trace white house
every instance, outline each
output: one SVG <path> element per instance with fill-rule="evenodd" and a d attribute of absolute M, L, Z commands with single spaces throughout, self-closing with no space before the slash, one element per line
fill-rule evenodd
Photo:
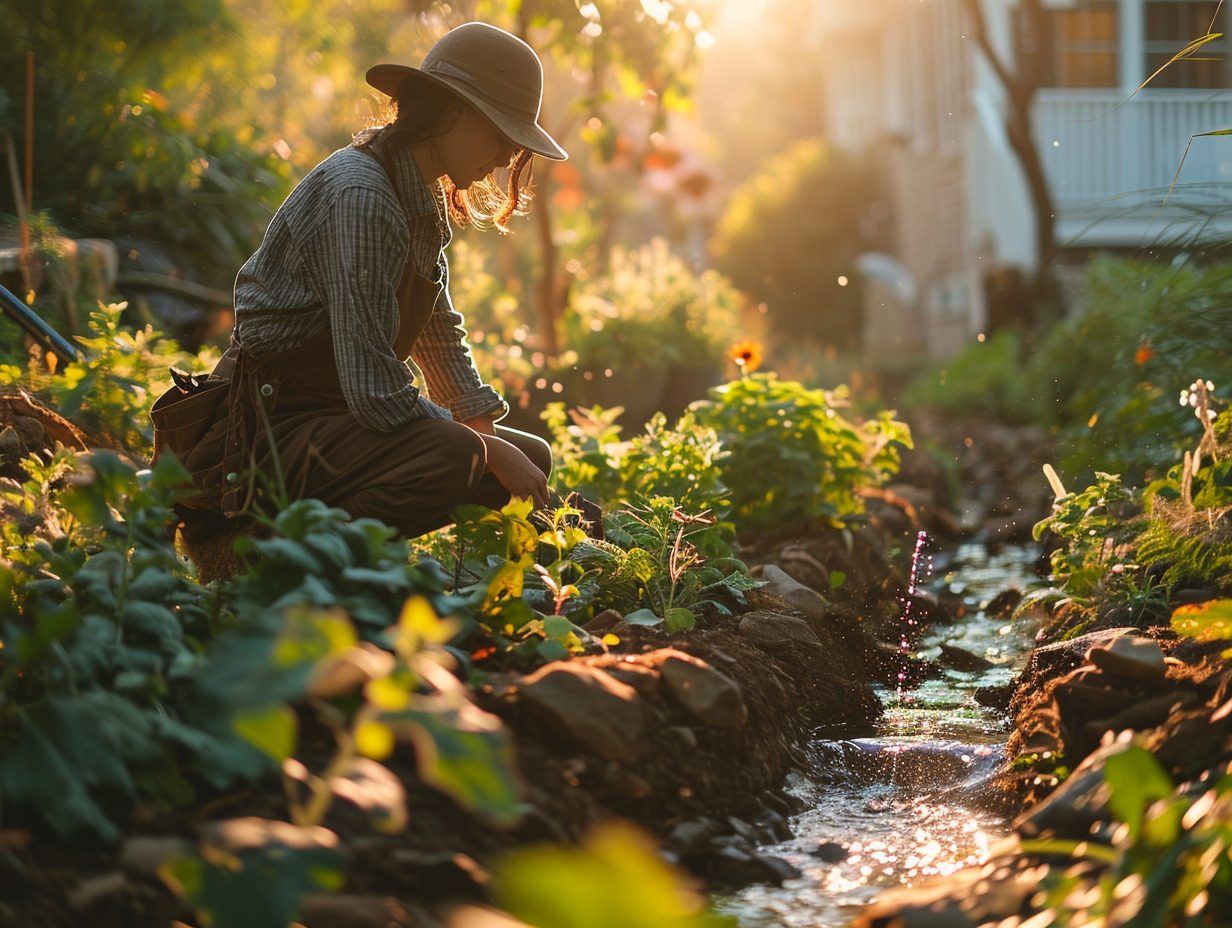
<path fill-rule="evenodd" d="M 1007 90 L 979 46 L 962 0 L 862 0 L 819 4 L 819 21 L 827 54 L 827 117 L 831 141 L 840 147 L 879 155 L 886 165 L 898 218 L 896 252 L 870 264 L 880 269 L 865 322 L 868 347 L 921 350 L 945 358 L 993 323 L 1008 280 L 1035 272 L 1038 260 L 1029 187 L 1005 132 Z M 1043 0 L 1042 70 L 1032 102 L 1033 138 L 1055 206 L 1055 243 L 1062 270 L 1100 248 L 1133 249 L 1210 237 L 1232 238 L 1232 136 L 1190 137 L 1232 127 L 1232 13 L 1215 0 Z M 994 51 L 1012 72 L 1021 60 L 1023 4 L 1010 0 L 979 0 Z M 1224 33 L 1193 56 L 1155 73 L 1178 52 L 1207 33 Z"/>

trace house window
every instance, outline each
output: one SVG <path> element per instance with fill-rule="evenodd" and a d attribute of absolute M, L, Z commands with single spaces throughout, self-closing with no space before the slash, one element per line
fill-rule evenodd
<path fill-rule="evenodd" d="M 1183 88 L 1228 89 L 1231 83 L 1228 60 L 1229 42 L 1227 36 L 1228 17 L 1217 0 L 1147 0 L 1144 5 L 1145 48 L 1145 77 L 1155 76 L 1150 80 L 1149 88 Z M 1208 33 L 1224 33 L 1222 37 L 1202 45 L 1192 58 L 1168 63 L 1181 50 Z"/>
<path fill-rule="evenodd" d="M 1117 3 L 1113 0 L 1094 0 L 1078 3 L 1072 8 L 1049 10 L 1049 34 L 1042 37 L 1045 69 L 1042 86 L 1094 88 L 1117 87 L 1119 82 Z"/>

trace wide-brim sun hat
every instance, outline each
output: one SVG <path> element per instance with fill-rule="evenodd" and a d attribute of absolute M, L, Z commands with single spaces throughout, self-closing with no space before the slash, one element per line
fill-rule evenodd
<path fill-rule="evenodd" d="M 473 22 L 456 27 L 436 42 L 424 58 L 419 68 L 395 64 L 377 64 L 367 71 L 366 80 L 373 87 L 393 98 L 407 79 L 427 80 L 447 88 L 477 108 L 514 144 L 552 160 L 566 160 L 568 155 L 538 123 L 542 99 L 543 71 L 538 56 L 528 44 L 510 33 L 485 23 Z"/>

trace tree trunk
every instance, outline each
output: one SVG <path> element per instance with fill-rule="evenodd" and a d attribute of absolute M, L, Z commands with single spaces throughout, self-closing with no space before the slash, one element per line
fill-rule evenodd
<path fill-rule="evenodd" d="M 554 240 L 552 214 L 546 203 L 538 202 L 533 212 L 541 262 L 536 288 L 536 298 L 544 351 L 550 357 L 555 357 L 559 352 L 559 338 L 558 325 L 562 310 L 557 281 L 557 247 Z M 541 176 L 538 180 L 538 199 L 542 200 L 548 188 L 551 175 L 550 163 L 541 160 L 537 173 Z"/>
<path fill-rule="evenodd" d="M 1051 265 L 1055 255 L 1055 207 L 1034 138 L 1031 109 L 1035 93 L 1044 78 L 1045 56 L 1045 32 L 1049 26 L 1048 15 L 1039 0 L 1021 0 L 1016 67 L 1012 71 L 993 47 L 989 38 L 981 0 L 961 0 L 972 26 L 975 40 L 1005 89 L 1008 107 L 1005 120 L 1008 141 L 1018 161 L 1028 188 L 1034 215 L 1037 258 L 1036 294 L 1043 295 L 1052 293 L 1052 287 L 1044 283 L 1051 275 Z"/>

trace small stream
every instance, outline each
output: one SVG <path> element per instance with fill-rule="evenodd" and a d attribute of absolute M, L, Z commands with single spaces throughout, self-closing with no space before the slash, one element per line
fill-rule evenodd
<path fill-rule="evenodd" d="M 792 819 L 793 839 L 760 849 L 793 863 L 804 875 L 779 887 L 756 885 L 716 901 L 717 911 L 737 917 L 741 928 L 787 927 L 834 928 L 847 925 L 863 906 L 886 888 L 944 874 L 986 859 L 989 847 L 1007 834 L 1008 823 L 963 803 L 961 785 L 976 782 L 999 765 L 1009 720 L 974 702 L 975 689 L 1011 681 L 1028 655 L 1035 629 L 1010 625 L 1005 618 L 986 615 L 984 608 L 993 597 L 1010 587 L 1025 591 L 1038 581 L 1033 571 L 1036 549 L 1010 546 L 992 554 L 979 545 L 963 545 L 939 574 L 919 586 L 936 591 L 947 585 L 962 601 L 966 614 L 952 625 L 934 626 L 911 653 L 935 661 L 944 643 L 985 658 L 993 665 L 980 672 L 944 671 L 944 675 L 906 692 L 882 689 L 885 716 L 873 737 L 843 741 L 815 741 L 805 751 L 814 763 L 807 776 L 796 776 L 788 787 L 809 806 Z"/>

